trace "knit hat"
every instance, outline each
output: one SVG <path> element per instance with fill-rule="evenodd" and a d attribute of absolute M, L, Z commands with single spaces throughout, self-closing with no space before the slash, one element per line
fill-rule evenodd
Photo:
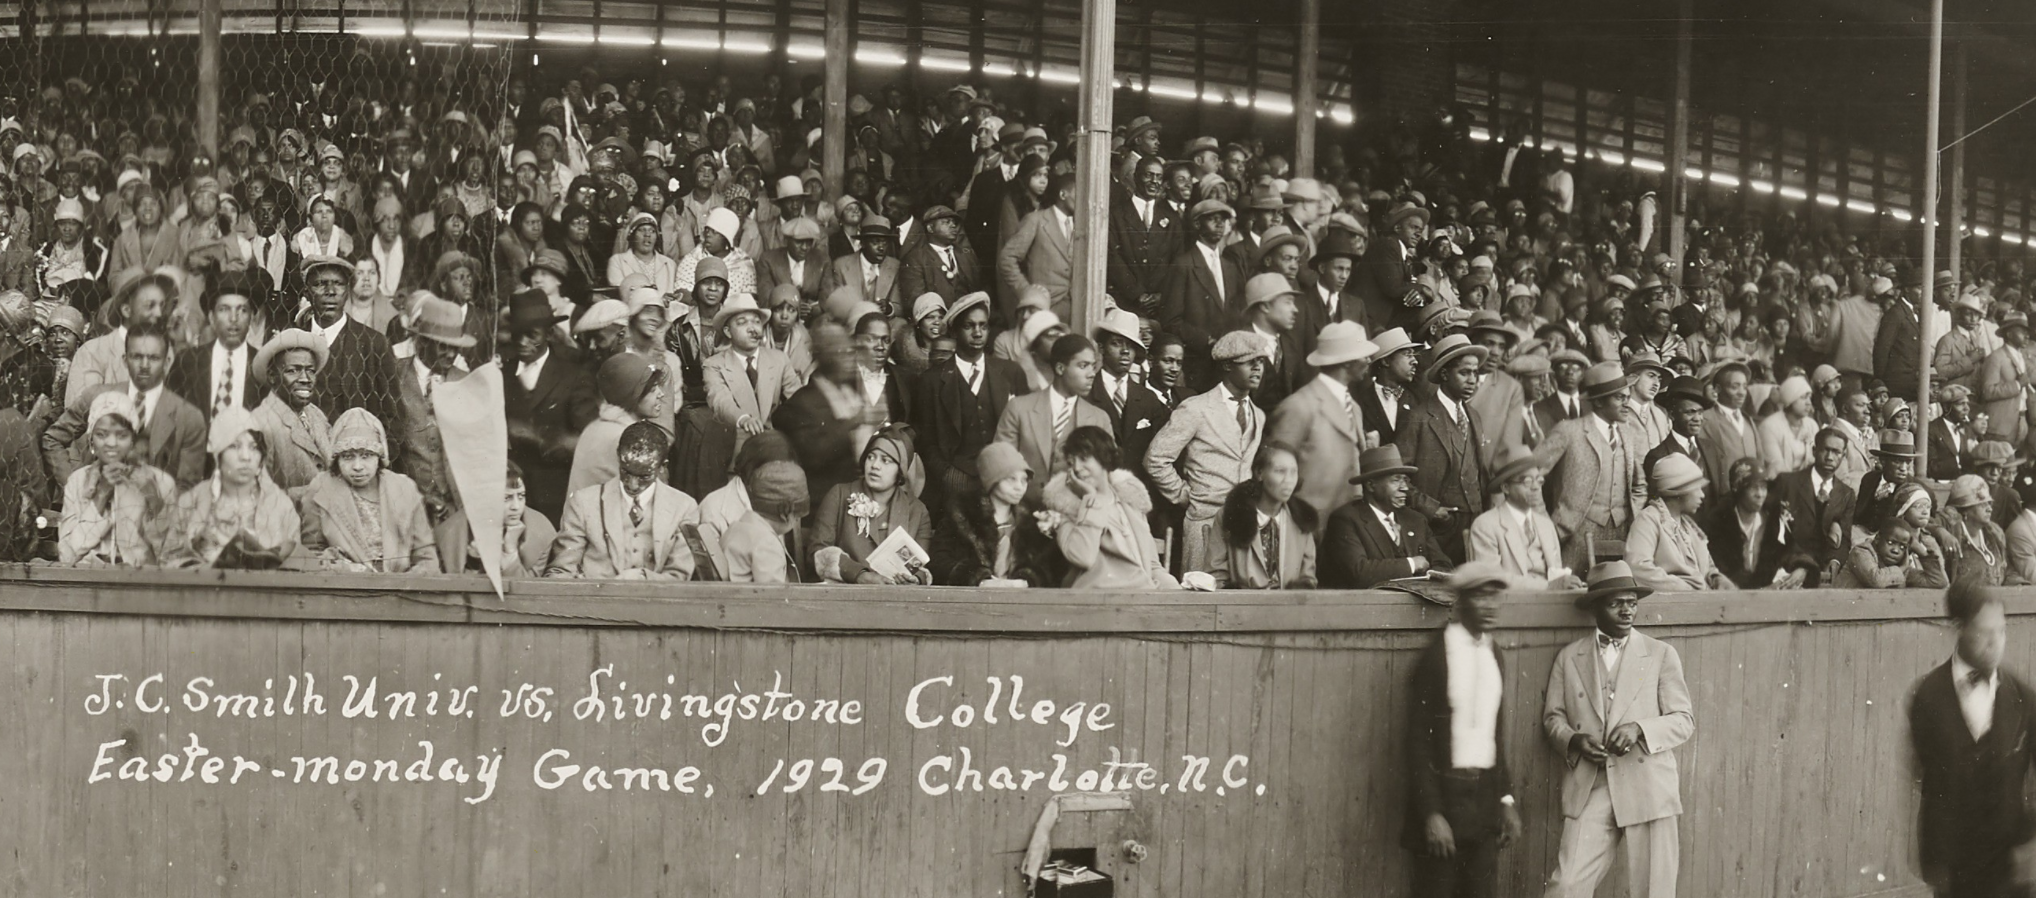
<path fill-rule="evenodd" d="M 386 431 L 383 423 L 374 415 L 363 408 L 355 407 L 345 411 L 330 425 L 332 457 L 336 458 L 346 452 L 360 450 L 371 452 L 386 463 L 388 459 Z"/>
<path fill-rule="evenodd" d="M 773 460 L 760 465 L 746 479 L 753 509 L 761 514 L 782 518 L 802 518 L 809 510 L 809 496 L 806 474 L 794 460 Z"/>
<path fill-rule="evenodd" d="M 985 491 L 1021 472 L 1030 474 L 1032 470 L 1017 447 L 1010 442 L 992 441 L 979 452 L 977 463 L 980 483 Z"/>
<path fill-rule="evenodd" d="M 87 433 L 93 432 L 100 421 L 108 417 L 118 418 L 132 431 L 139 416 L 132 398 L 125 390 L 110 390 L 101 393 L 93 399 L 88 412 Z"/>

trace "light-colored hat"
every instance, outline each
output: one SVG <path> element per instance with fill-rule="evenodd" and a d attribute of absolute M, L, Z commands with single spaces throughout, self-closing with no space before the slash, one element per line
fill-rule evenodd
<path fill-rule="evenodd" d="M 301 273 L 307 281 L 318 270 L 329 267 L 341 269 L 347 273 L 350 279 L 353 272 L 353 266 L 347 261 L 336 256 L 326 255 L 306 256 L 301 264 Z"/>
<path fill-rule="evenodd" d="M 1985 481 L 1976 474 L 1961 474 L 1952 484 L 1948 506 L 1952 508 L 1964 508 L 1971 507 L 1993 501 Z"/>
<path fill-rule="evenodd" d="M 267 384 L 269 370 L 275 357 L 286 350 L 301 349 L 310 351 L 314 358 L 314 368 L 321 372 L 329 358 L 329 350 L 323 339 L 301 328 L 291 328 L 277 334 L 261 347 L 250 364 L 249 376 L 258 384 Z"/>
<path fill-rule="evenodd" d="M 723 326 L 739 315 L 750 314 L 758 316 L 760 320 L 767 322 L 771 314 L 759 306 L 752 294 L 743 293 L 730 297 L 716 312 L 710 324 L 711 331 L 719 332 Z"/>
<path fill-rule="evenodd" d="M 775 199 L 803 198 L 807 195 L 803 180 L 796 175 L 787 175 L 778 179 L 775 188 Z"/>
<path fill-rule="evenodd" d="M 1876 454 L 1891 457 L 1912 459 L 1917 456 L 1914 435 L 1909 431 L 1897 428 L 1887 428 L 1879 432 Z M 1888 415 L 1893 416 L 1891 410 Z"/>
<path fill-rule="evenodd" d="M 1016 305 L 1018 309 L 1030 308 L 1040 310 L 1048 309 L 1051 304 L 1051 292 L 1043 285 L 1034 283 L 1021 290 Z"/>
<path fill-rule="evenodd" d="M 1622 274 L 1613 274 L 1606 279 L 1607 285 L 1622 288 L 1629 292 L 1633 291 L 1637 286 L 1632 279 Z"/>
<path fill-rule="evenodd" d="M 1939 392 L 1939 401 L 1948 404 L 1970 399 L 1973 393 L 1972 389 L 1962 384 L 1947 384 Z"/>
<path fill-rule="evenodd" d="M 95 430 L 98 423 L 109 416 L 116 417 L 128 426 L 130 430 L 134 430 L 139 416 L 132 398 L 125 390 L 110 390 L 101 393 L 94 398 L 88 410 L 87 433 Z"/>
<path fill-rule="evenodd" d="M 1540 470 L 1535 450 L 1521 444 L 1513 443 L 1505 446 L 1496 457 L 1490 482 L 1493 486 L 1501 487 L 1530 470 Z"/>
<path fill-rule="evenodd" d="M 1343 364 L 1373 357 L 1382 348 L 1367 338 L 1361 325 L 1348 321 L 1338 321 L 1326 325 L 1318 334 L 1316 348 L 1304 359 L 1307 365 L 1320 368 Z"/>
<path fill-rule="evenodd" d="M 925 319 L 928 315 L 939 314 L 944 314 L 946 307 L 945 301 L 938 293 L 929 292 L 919 295 L 913 302 L 911 308 L 911 321 L 917 322 Z"/>
<path fill-rule="evenodd" d="M 389 456 L 385 426 L 382 421 L 364 408 L 356 407 L 345 411 L 330 426 L 332 457 L 351 451 L 369 451 L 386 462 Z"/>
<path fill-rule="evenodd" d="M 1580 391 L 1587 397 L 1595 399 L 1621 392 L 1630 386 L 1630 381 L 1622 368 L 1617 363 L 1605 362 L 1591 367 L 1584 372 L 1579 387 Z"/>
<path fill-rule="evenodd" d="M 1256 305 L 1272 302 L 1282 297 L 1300 295 L 1285 275 L 1274 272 L 1266 272 L 1253 276 L 1245 284 L 1243 309 L 1247 316 Z"/>
<path fill-rule="evenodd" d="M 1209 215 L 1216 214 L 1235 216 L 1234 208 L 1219 200 L 1211 199 L 1206 199 L 1197 203 L 1191 208 L 1189 217 L 1191 221 L 1198 221 Z"/>
<path fill-rule="evenodd" d="M 1535 352 L 1528 352 L 1516 356 L 1507 363 L 1507 372 L 1517 378 L 1533 377 L 1549 374 L 1550 364 L 1548 357 Z"/>
<path fill-rule="evenodd" d="M 1143 346 L 1138 315 L 1125 309 L 1118 308 L 1108 311 L 1097 324 L 1096 329 L 1099 334 L 1104 333 L 1114 334 L 1130 341 L 1136 345 Z"/>
<path fill-rule="evenodd" d="M 823 236 L 822 231 L 817 222 L 803 216 L 791 220 L 781 226 L 781 231 L 787 240 L 818 240 Z"/>
<path fill-rule="evenodd" d="M 1064 327 L 1063 323 L 1056 314 L 1049 310 L 1042 310 L 1027 318 L 1023 324 L 1021 332 L 1026 346 L 1029 346 L 1048 330 L 1055 327 Z"/>
<path fill-rule="evenodd" d="M 572 329 L 574 333 L 584 333 L 601 330 L 611 325 L 625 323 L 630 317 L 629 307 L 619 299 L 604 299 L 592 304 L 574 325 Z"/>
<path fill-rule="evenodd" d="M 253 414 L 240 405 L 231 404 L 213 416 L 210 424 L 207 447 L 207 454 L 216 455 L 231 446 L 242 433 L 254 432 L 258 430 Z"/>
<path fill-rule="evenodd" d="M 1374 360 L 1383 360 L 1404 349 L 1420 349 L 1422 345 L 1411 338 L 1403 328 L 1395 327 L 1380 333 L 1373 341 L 1377 347 L 1373 356 Z"/>
<path fill-rule="evenodd" d="M 416 313 L 410 325 L 410 332 L 415 336 L 455 348 L 470 348 L 477 344 L 476 337 L 465 332 L 466 309 L 450 301 L 443 299 L 427 291 L 413 293 L 413 303 Z"/>
<path fill-rule="evenodd" d="M 1709 483 L 1695 461 L 1680 453 L 1671 453 L 1657 461 L 1651 473 L 1651 478 L 1656 492 L 1665 495 L 1679 495 L 1701 489 Z"/>
<path fill-rule="evenodd" d="M 63 304 L 57 304 L 50 307 L 45 328 L 64 328 L 80 338 L 85 336 L 88 329 L 83 313 L 75 307 Z"/>
<path fill-rule="evenodd" d="M 956 321 L 969 310 L 978 307 L 987 306 L 990 301 L 989 293 L 979 291 L 961 296 L 947 310 L 943 319 L 944 330 L 951 331 Z"/>
<path fill-rule="evenodd" d="M 1828 364 L 1819 364 L 1810 377 L 1813 385 L 1821 385 L 1841 378 L 1841 374 L 1836 368 Z"/>
<path fill-rule="evenodd" d="M 1212 360 L 1220 362 L 1248 361 L 1254 359 L 1270 359 L 1271 347 L 1268 342 L 1257 334 L 1249 331 L 1233 330 L 1223 335 L 1215 343 L 1211 352 Z"/>
<path fill-rule="evenodd" d="M 1472 344 L 1466 335 L 1459 333 L 1447 335 L 1437 342 L 1430 351 L 1425 373 L 1428 380 L 1434 382 L 1438 380 L 1440 374 L 1446 367 L 1457 359 L 1467 355 L 1474 356 L 1481 363 L 1489 354 L 1489 348 Z"/>
<path fill-rule="evenodd" d="M 986 491 L 1008 478 L 1021 472 L 1033 473 L 1031 468 L 1015 445 L 1007 442 L 994 441 L 987 444 L 979 453 L 977 460 L 979 481 Z"/>
<path fill-rule="evenodd" d="M 1809 382 L 1800 376 L 1790 376 L 1782 381 L 1778 387 L 1777 392 L 1781 406 L 1785 408 L 1802 399 L 1809 397 L 1813 391 Z"/>
<path fill-rule="evenodd" d="M 646 309 L 658 309 L 661 313 L 665 311 L 664 296 L 654 287 L 647 284 L 622 288 L 622 294 L 628 309 L 629 316 L 633 318 Z"/>
<path fill-rule="evenodd" d="M 78 198 L 60 198 L 54 211 L 53 220 L 59 222 L 67 220 L 84 224 L 86 220 L 85 212 L 82 204 Z"/>
<path fill-rule="evenodd" d="M 1448 573 L 1445 583 L 1453 592 L 1458 593 L 1495 586 L 1503 588 L 1509 586 L 1512 580 L 1504 569 L 1495 563 L 1483 561 L 1473 561 L 1458 566 Z"/>
<path fill-rule="evenodd" d="M 731 244 L 737 239 L 740 229 L 740 220 L 733 211 L 721 206 L 710 212 L 705 223 L 706 227 L 725 237 Z"/>

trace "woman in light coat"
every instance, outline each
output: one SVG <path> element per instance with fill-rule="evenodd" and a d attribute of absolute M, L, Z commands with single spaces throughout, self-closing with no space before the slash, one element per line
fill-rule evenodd
<path fill-rule="evenodd" d="M 1121 466 L 1121 452 L 1109 432 L 1091 425 L 1073 429 L 1062 451 L 1069 467 L 1049 480 L 1042 497 L 1048 510 L 1058 516 L 1053 528 L 1057 543 L 1071 568 L 1069 588 L 1149 590 L 1178 588 L 1179 584 L 1163 567 L 1147 518 L 1152 508 L 1151 497 L 1142 481 Z"/>
<path fill-rule="evenodd" d="M 1683 454 L 1672 454 L 1658 461 L 1650 474 L 1656 495 L 1635 517 L 1625 542 L 1625 558 L 1641 585 L 1660 591 L 1680 591 L 1736 588 L 1733 583 L 1719 571 L 1709 551 L 1708 540 L 1695 517 L 1702 504 L 1704 489 L 1709 483 L 1696 463 Z"/>
<path fill-rule="evenodd" d="M 420 491 L 410 477 L 387 470 L 389 452 L 383 424 L 364 408 L 345 411 L 332 426 L 333 467 L 313 480 L 302 497 L 302 544 L 317 556 L 324 569 L 363 572 L 436 572 L 439 568 L 435 538 Z"/>

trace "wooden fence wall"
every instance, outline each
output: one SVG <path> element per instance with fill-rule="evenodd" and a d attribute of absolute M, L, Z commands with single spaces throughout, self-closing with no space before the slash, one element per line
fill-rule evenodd
<path fill-rule="evenodd" d="M 1121 895 L 1207 897 L 1404 895 L 1402 719 L 1413 654 L 1447 612 L 1389 593 L 1088 595 L 1044 591 L 687 589 L 675 595 L 611 584 L 518 583 L 505 603 L 455 578 L 406 581 L 276 575 L 159 574 L 114 581 L 79 572 L 0 570 L 0 636 L 8 671 L 0 701 L 0 848 L 7 856 L 3 894 L 49 896 L 592 896 L 991 896 L 1023 894 L 1017 867 L 1039 813 L 1056 790 L 1127 788 L 1131 810 L 1067 814 L 1052 835 L 1055 847 L 1098 847 Z M 1911 682 L 1948 656 L 1952 637 L 1932 593 L 1818 593 L 1656 597 L 1643 604 L 1643 626 L 1681 651 L 1696 703 L 1697 735 L 1683 751 L 1683 895 L 1854 896 L 1915 893 L 1904 709 Z M 1528 837 L 1503 855 L 1503 894 L 1535 894 L 1553 862 L 1560 828 L 1557 758 L 1539 733 L 1539 705 L 1555 650 L 1588 631 L 1565 596 L 1519 596 L 1507 610 L 1509 731 Z M 2015 599 L 2010 663 L 2032 670 L 2030 603 Z M 347 711 L 372 678 L 377 715 Z M 1144 863 L 1126 863 L 1117 847 L 1129 838 L 1150 849 Z M 633 694 L 592 714 L 590 674 L 605 695 Z"/>

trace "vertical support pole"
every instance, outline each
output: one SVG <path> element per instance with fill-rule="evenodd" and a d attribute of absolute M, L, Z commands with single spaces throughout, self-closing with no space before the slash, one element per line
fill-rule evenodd
<path fill-rule="evenodd" d="M 199 0 L 199 39 L 196 116 L 198 142 L 207 152 L 217 159 L 219 147 L 221 43 L 222 17 L 221 0 Z"/>
<path fill-rule="evenodd" d="M 1917 396 L 1917 430 L 1922 433 L 1928 423 L 1924 420 L 1932 396 L 1931 367 L 1935 342 L 1931 329 L 1934 316 L 1934 295 L 1940 142 L 1939 122 L 1941 107 L 1944 0 L 1932 0 L 1928 57 L 1929 63 L 1924 157 L 1923 194 L 1920 211 L 1922 222 L 1922 265 L 1916 276 L 1920 277 L 1919 328 L 1919 388 Z M 1927 471 L 1928 447 L 1925 441 L 1918 441 L 1916 471 Z"/>
<path fill-rule="evenodd" d="M 1293 170 L 1297 177 L 1314 178 L 1318 96 L 1318 71 L 1320 52 L 1320 0 L 1299 0 L 1298 43 L 1292 103 L 1294 110 L 1294 143 Z"/>
<path fill-rule="evenodd" d="M 1106 283 L 1107 222 L 1110 184 L 1110 143 L 1112 135 L 1116 0 L 1084 0 L 1082 21 L 1080 101 L 1072 249 L 1075 280 L 1071 297 L 1071 331 L 1088 335 L 1102 314 Z"/>
<path fill-rule="evenodd" d="M 822 169 L 823 189 L 830 200 L 840 196 L 844 180 L 847 139 L 848 74 L 852 52 L 850 28 L 850 0 L 826 0 L 824 17 L 823 152 Z"/>
<path fill-rule="evenodd" d="M 1949 235 L 1947 267 L 1953 275 L 1955 292 L 1964 286 L 1962 269 L 1963 241 L 1967 228 L 1965 142 L 1967 94 L 1967 43 L 1962 40 L 1954 43 L 1952 64 L 1951 133 L 1957 144 L 1951 148 L 1949 187 L 1948 231 Z"/>
<path fill-rule="evenodd" d="M 1690 96 L 1693 0 L 1679 0 L 1676 39 L 1674 98 L 1670 113 L 1669 141 L 1665 153 L 1663 178 L 1668 200 L 1666 232 L 1666 247 L 1676 279 L 1670 295 L 1679 295 L 1686 246 L 1685 221 L 1687 215 L 1689 187 L 1685 171 L 1690 128 Z"/>

